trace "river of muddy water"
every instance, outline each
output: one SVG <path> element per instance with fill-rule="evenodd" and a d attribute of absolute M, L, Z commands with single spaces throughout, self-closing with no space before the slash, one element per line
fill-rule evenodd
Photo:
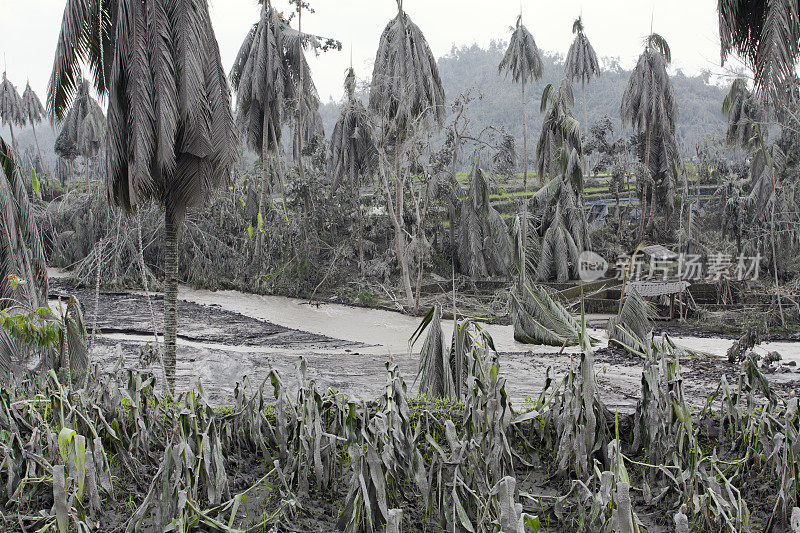
<path fill-rule="evenodd" d="M 295 364 L 301 356 L 306 359 L 308 374 L 322 388 L 333 387 L 359 398 L 372 399 L 381 394 L 386 381 L 385 363 L 392 357 L 413 392 L 421 342 L 410 351 L 408 342 L 421 320 L 394 312 L 273 296 L 262 296 L 231 291 L 205 291 L 182 286 L 179 291 L 179 332 L 177 360 L 177 389 L 184 390 L 201 382 L 212 403 L 227 402 L 237 382 L 247 375 L 251 384 L 260 384 L 274 367 L 291 387 L 296 384 Z M 100 296 L 96 338 L 90 356 L 102 367 L 108 370 L 121 363 L 129 367 L 139 364 L 142 345 L 153 340 L 151 315 L 144 294 L 137 292 L 102 292 Z M 556 377 L 576 363 L 577 349 L 527 345 L 514 341 L 512 325 L 486 325 L 500 355 L 500 367 L 510 399 L 518 406 L 541 391 L 548 366 Z M 602 339 L 595 356 L 595 367 L 602 398 L 611 409 L 632 410 L 639 395 L 642 361 L 637 357 L 608 350 L 604 327 L 608 316 L 592 315 L 588 317 L 593 336 Z M 676 334 L 674 342 L 708 355 L 686 358 L 681 366 L 687 395 L 699 401 L 716 388 L 722 375 L 735 382 L 737 367 L 726 362 L 725 355 L 734 339 Z M 756 348 L 756 353 L 779 352 L 783 360 L 768 377 L 783 393 L 800 387 L 800 342 L 769 342 Z M 53 272 L 51 300 L 75 293 L 84 306 L 86 325 L 91 328 L 94 318 L 93 291 L 74 287 L 61 273 Z M 160 295 L 151 295 L 157 325 L 161 327 L 163 301 Z M 453 322 L 443 320 L 443 331 L 449 342 Z M 156 363 L 150 363 L 158 377 L 162 374 Z"/>

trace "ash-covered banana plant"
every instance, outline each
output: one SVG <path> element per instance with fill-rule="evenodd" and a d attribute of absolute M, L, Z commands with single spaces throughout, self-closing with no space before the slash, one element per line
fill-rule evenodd
<path fill-rule="evenodd" d="M 420 353 L 419 367 L 417 377 L 420 392 L 434 398 L 444 398 L 461 399 L 467 392 L 467 379 L 471 374 L 483 379 L 498 356 L 491 335 L 478 323 L 471 319 L 457 321 L 454 328 L 449 351 L 446 347 L 441 325 L 441 310 L 436 306 L 427 313 L 409 341 L 409 351 L 427 329 L 428 333 Z"/>
<path fill-rule="evenodd" d="M 591 474 L 591 457 L 600 458 L 610 440 L 608 425 L 611 419 L 611 415 L 599 396 L 594 368 L 594 355 L 587 330 L 585 316 L 582 312 L 579 336 L 581 351 L 577 367 L 572 364 L 565 377 L 562 390 L 555 396 L 553 405 L 547 414 L 547 421 L 555 430 L 557 450 L 556 458 L 559 472 L 566 474 L 571 471 L 579 478 L 584 478 Z"/>
<path fill-rule="evenodd" d="M 6 480 L 2 503 L 4 510 L 15 511 L 20 527 L 65 533 L 72 528 L 76 530 L 95 530 L 102 518 L 102 496 L 113 496 L 110 465 L 101 436 L 102 429 L 91 416 L 86 416 L 89 410 L 80 395 L 75 395 L 61 385 L 55 372 L 50 371 L 36 393 L 25 387 L 0 389 L 0 452 L 3 458 L 0 467 Z M 51 502 L 36 515 L 21 511 L 39 506 L 43 502 Z"/>

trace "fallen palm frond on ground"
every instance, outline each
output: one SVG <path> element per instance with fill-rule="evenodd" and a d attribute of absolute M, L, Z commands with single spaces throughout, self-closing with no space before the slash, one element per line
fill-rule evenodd
<path fill-rule="evenodd" d="M 531 283 L 523 283 L 517 291 L 513 291 L 510 296 L 510 313 L 514 327 L 514 338 L 519 342 L 527 344 L 541 344 L 553 346 L 571 346 L 579 344 L 580 324 L 563 305 L 553 298 L 542 285 Z M 597 341 L 592 338 L 592 343 Z"/>
<path fill-rule="evenodd" d="M 646 349 L 645 344 L 647 339 L 652 336 L 652 319 L 655 313 L 653 307 L 638 293 L 634 287 L 629 286 L 625 292 L 618 314 L 610 319 L 607 327 L 609 339 L 609 344 L 637 353 L 645 353 Z"/>

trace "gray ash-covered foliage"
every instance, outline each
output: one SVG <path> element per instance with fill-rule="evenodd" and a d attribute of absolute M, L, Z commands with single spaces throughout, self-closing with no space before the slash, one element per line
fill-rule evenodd
<path fill-rule="evenodd" d="M 472 174 L 469 196 L 462 201 L 459 216 L 457 254 L 461 272 L 474 277 L 504 276 L 509 273 L 511 262 L 511 246 L 508 229 L 500 214 L 489 204 L 489 186 L 486 176 L 477 162 Z"/>

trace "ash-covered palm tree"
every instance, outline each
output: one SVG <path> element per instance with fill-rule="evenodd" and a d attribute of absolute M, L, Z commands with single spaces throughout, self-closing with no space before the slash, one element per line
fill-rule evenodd
<path fill-rule="evenodd" d="M 331 188 L 334 192 L 345 180 L 349 181 L 355 192 L 353 196 L 358 213 L 359 266 L 362 277 L 364 273 L 363 222 L 360 191 L 362 176 L 369 175 L 377 165 L 377 149 L 372 133 L 369 114 L 363 105 L 355 96 L 356 79 L 354 70 L 351 66 L 347 72 L 344 84 L 348 99 L 342 107 L 331 137 L 330 147 L 329 170 L 332 182 Z"/>
<path fill-rule="evenodd" d="M 36 130 L 36 124 L 41 123 L 45 117 L 45 109 L 35 92 L 31 88 L 28 82 L 22 96 L 22 111 L 25 122 L 31 124 L 38 154 L 39 159 L 42 165 L 44 164 Z"/>
<path fill-rule="evenodd" d="M 386 26 L 381 36 L 374 64 L 368 107 L 378 116 L 382 126 L 379 147 L 379 163 L 391 144 L 394 152 L 395 190 L 392 194 L 385 169 L 380 173 L 389 213 L 395 235 L 395 253 L 400 267 L 404 292 L 408 306 L 413 306 L 414 302 L 409 263 L 407 237 L 404 227 L 404 197 L 407 177 L 401 166 L 405 151 L 404 144 L 413 126 L 425 122 L 440 126 L 444 115 L 445 96 L 436 61 L 422 32 L 403 9 L 402 0 L 397 0 L 398 13 Z"/>
<path fill-rule="evenodd" d="M 84 168 L 86 181 L 88 184 L 90 177 L 90 164 L 92 159 L 97 156 L 102 145 L 102 141 L 105 136 L 105 117 L 99 107 L 92 109 L 79 126 L 77 134 L 77 149 L 84 161 Z"/>
<path fill-rule="evenodd" d="M 577 149 L 566 146 L 560 152 L 560 173 L 548 181 L 532 198 L 533 221 L 537 229 L 538 242 L 532 263 L 540 281 L 554 280 L 562 282 L 577 276 L 578 257 L 584 251 L 591 249 L 583 198 L 583 180 L 580 155 Z"/>
<path fill-rule="evenodd" d="M 41 237 L 20 172 L 18 157 L 13 149 L 0 137 L 0 218 L 3 227 L 0 233 L 0 310 L 9 307 L 9 299 L 19 298 L 20 291 L 25 303 L 33 309 L 47 305 L 47 292 L 48 286 L 45 255 Z M 15 276 L 23 281 L 16 295 L 11 283 Z"/>
<path fill-rule="evenodd" d="M 678 114 L 677 101 L 666 69 L 671 60 L 670 48 L 665 39 L 654 32 L 646 39 L 645 46 L 630 77 L 622 99 L 620 111 L 623 124 L 632 126 L 639 134 L 644 133 L 644 140 L 639 145 L 639 158 L 650 171 L 655 182 L 650 193 L 650 221 L 648 225 L 648 232 L 652 229 L 656 201 L 660 200 L 667 213 L 671 211 L 674 201 L 673 193 L 677 177 L 676 166 L 678 157 L 675 136 L 675 125 Z M 644 233 L 649 191 L 644 190 L 642 196 L 642 213 L 638 238 L 641 239 Z"/>
<path fill-rule="evenodd" d="M 341 47 L 338 42 L 309 34 L 302 34 L 291 28 L 287 22 L 268 0 L 261 0 L 262 7 L 259 20 L 251 28 L 241 46 L 230 73 L 231 84 L 237 93 L 237 121 L 249 147 L 261 155 L 263 163 L 262 184 L 259 199 L 259 215 L 263 216 L 270 189 L 271 166 L 276 169 L 279 183 L 282 193 L 284 188 L 280 153 L 282 130 L 292 102 L 300 102 L 305 110 L 316 111 L 319 105 L 319 99 L 310 74 L 310 68 L 301 49 L 308 44 L 315 48 Z M 258 241 L 259 250 L 264 235 Z"/>
<path fill-rule="evenodd" d="M 800 9 L 796 0 L 718 0 L 719 28 L 721 47 L 721 60 L 723 64 L 730 54 L 734 53 L 742 58 L 755 75 L 754 91 L 760 97 L 765 96 L 774 106 L 786 102 L 790 95 L 789 89 L 795 85 L 797 80 L 797 63 L 800 58 Z"/>
<path fill-rule="evenodd" d="M 282 188 L 282 177 L 280 161 L 280 151 L 281 135 L 287 95 L 292 90 L 284 63 L 284 43 L 283 32 L 286 27 L 269 1 L 263 1 L 259 20 L 251 29 L 241 46 L 230 74 L 231 83 L 237 94 L 237 121 L 244 134 L 247 145 L 262 156 L 263 170 L 261 189 L 259 197 L 259 216 L 263 216 L 266 210 L 266 203 L 270 188 L 270 160 L 276 169 Z M 259 236 L 258 242 L 260 247 L 263 237 Z"/>
<path fill-rule="evenodd" d="M 54 148 L 57 155 L 72 162 L 78 156 L 83 156 L 87 182 L 89 178 L 88 171 L 88 160 L 85 156 L 87 152 L 81 149 L 80 142 L 81 132 L 85 131 L 84 124 L 87 120 L 94 120 L 98 117 L 103 120 L 103 111 L 99 104 L 90 94 L 90 82 L 84 79 L 77 84 L 77 89 L 71 105 L 61 121 L 62 125 L 61 130 L 56 139 Z"/>
<path fill-rule="evenodd" d="M 527 196 L 528 158 L 527 123 L 525 90 L 527 84 L 541 78 L 543 71 L 542 59 L 538 48 L 532 35 L 522 22 L 522 14 L 518 18 L 506 52 L 498 67 L 499 73 L 511 74 L 513 82 L 521 84 L 521 97 L 523 136 L 522 162 L 523 168 L 523 184 L 524 194 L 522 202 L 522 231 L 521 238 L 523 245 L 521 251 L 523 260 L 521 264 L 525 265 L 525 251 L 527 240 L 527 229 L 528 223 L 527 208 L 528 200 Z M 544 176 L 540 174 L 539 179 L 542 184 Z M 524 268 L 520 274 L 524 280 Z"/>
<path fill-rule="evenodd" d="M 730 89 L 723 102 L 722 110 L 728 121 L 726 132 L 726 141 L 729 145 L 746 149 L 756 149 L 759 144 L 760 125 L 766 117 L 766 111 L 760 101 L 747 87 L 747 81 L 743 78 L 738 78 L 733 81 Z"/>
<path fill-rule="evenodd" d="M 9 126 L 12 142 L 12 146 L 15 151 L 19 150 L 15 139 L 14 130 L 14 126 L 24 126 L 26 122 L 25 116 L 23 110 L 23 102 L 16 88 L 7 78 L 4 71 L 2 81 L 0 84 L 0 124 Z"/>
<path fill-rule="evenodd" d="M 506 225 L 498 211 L 491 206 L 489 199 L 489 185 L 476 157 L 476 162 L 473 168 L 469 196 L 461 202 L 458 227 L 457 256 L 462 271 L 473 277 L 506 276 L 511 269 L 511 244 Z"/>
<path fill-rule="evenodd" d="M 600 68 L 596 53 L 585 34 L 581 16 L 574 21 L 572 31 L 575 36 L 567 55 L 565 65 L 565 75 L 573 84 L 577 78 L 581 83 L 583 104 L 584 124 L 583 128 L 588 134 L 590 127 L 588 123 L 588 114 L 585 87 L 592 77 L 600 75 Z M 584 161 L 584 174 L 588 176 L 588 161 Z"/>
<path fill-rule="evenodd" d="M 560 173 L 562 169 L 561 157 L 564 150 L 569 154 L 573 149 L 582 157 L 582 149 L 580 131 L 580 125 L 573 115 L 571 110 L 574 105 L 574 97 L 571 84 L 565 79 L 557 86 L 549 83 L 543 91 L 539 112 L 546 113 L 542 124 L 542 128 L 536 148 L 536 157 L 537 173 L 541 176 Z"/>
<path fill-rule="evenodd" d="M 228 177 L 235 155 L 236 138 L 229 91 L 206 1 L 177 2 L 166 0 L 67 0 L 48 92 L 47 106 L 54 119 L 63 119 L 79 85 L 84 59 L 94 77 L 94 85 L 100 95 L 108 97 L 107 154 L 107 181 L 110 198 L 127 212 L 136 211 L 151 201 L 164 206 L 165 242 L 165 341 L 164 364 L 169 388 L 174 389 L 176 352 L 179 232 L 187 209 L 203 202 L 215 186 Z"/>

